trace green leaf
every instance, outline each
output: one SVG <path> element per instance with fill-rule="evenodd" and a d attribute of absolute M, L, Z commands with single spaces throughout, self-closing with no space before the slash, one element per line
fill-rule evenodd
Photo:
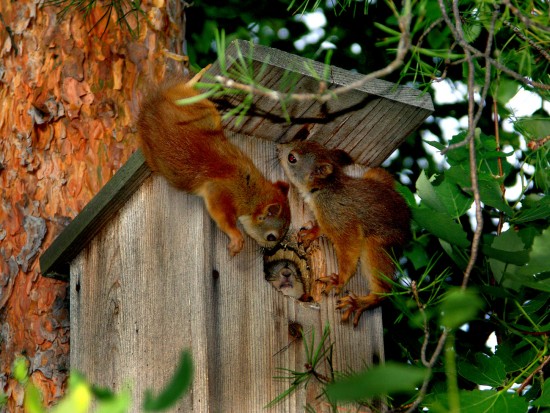
<path fill-rule="evenodd" d="M 541 396 L 533 402 L 533 405 L 537 407 L 550 407 L 550 378 L 547 378 L 544 383 Z"/>
<path fill-rule="evenodd" d="M 509 216 L 513 216 L 513 210 L 503 198 L 502 190 L 499 181 L 487 174 L 479 174 L 478 179 L 479 189 L 481 201 L 487 205 L 491 206 L 505 213 Z"/>
<path fill-rule="evenodd" d="M 496 347 L 495 354 L 503 361 L 507 373 L 510 373 L 520 371 L 536 357 L 537 351 L 531 347 L 526 347 L 518 348 L 514 347 L 514 344 L 509 341 L 505 341 Z"/>
<path fill-rule="evenodd" d="M 550 135 L 550 119 L 546 118 L 534 117 L 526 117 L 524 118 L 519 118 L 514 124 L 514 128 L 520 133 L 532 139 L 540 139 Z"/>
<path fill-rule="evenodd" d="M 467 235 L 461 225 L 452 219 L 449 215 L 424 207 L 412 208 L 412 213 L 414 221 L 421 227 L 426 229 L 437 237 L 462 248 L 468 248 L 471 242 L 467 239 Z"/>
<path fill-rule="evenodd" d="M 497 101 L 501 106 L 505 106 L 517 93 L 519 85 L 516 81 L 512 80 L 505 79 L 501 79 L 498 85 L 498 90 L 496 96 Z"/>
<path fill-rule="evenodd" d="M 489 263 L 495 280 L 500 283 L 508 267 L 507 264 L 522 265 L 526 263 L 529 259 L 523 239 L 520 236 L 512 227 L 509 230 L 502 233 L 498 236 L 493 237 L 493 238 L 490 246 L 483 246 L 481 251 L 489 257 Z"/>
<path fill-rule="evenodd" d="M 72 373 L 69 379 L 68 391 L 66 396 L 55 406 L 51 413 L 84 413 L 89 411 L 92 400 L 92 392 L 89 385 L 82 376 L 76 373 Z"/>
<path fill-rule="evenodd" d="M 25 383 L 28 379 L 28 367 L 27 360 L 23 357 L 17 357 L 14 362 L 13 367 L 13 375 L 16 380 L 20 383 Z"/>
<path fill-rule="evenodd" d="M 548 257 L 550 250 L 550 229 L 546 229 L 540 236 L 535 237 L 533 243 L 529 257 L 530 258 L 528 263 L 516 271 L 520 275 L 534 275 L 550 271 L 550 260 Z"/>
<path fill-rule="evenodd" d="M 526 250 L 514 251 L 511 254 L 510 251 L 498 249 L 483 245 L 482 248 L 483 253 L 489 258 L 493 258 L 503 263 L 508 263 L 513 264 L 519 266 L 523 265 L 528 262 L 529 258 L 528 252 Z"/>
<path fill-rule="evenodd" d="M 447 146 L 443 144 L 438 141 L 423 141 L 427 144 L 435 148 L 440 151 L 444 150 L 446 147 Z"/>
<path fill-rule="evenodd" d="M 126 389 L 119 394 L 105 399 L 98 403 L 98 407 L 96 408 L 95 413 L 124 413 L 129 411 L 131 405 L 132 397 L 130 389 Z"/>
<path fill-rule="evenodd" d="M 404 255 L 411 261 L 415 270 L 419 270 L 420 268 L 424 268 L 429 263 L 430 259 L 426 250 L 425 246 L 419 245 L 419 243 L 414 243 L 404 251 Z"/>
<path fill-rule="evenodd" d="M 514 274 L 506 273 L 505 276 L 506 276 L 505 281 L 509 281 L 520 285 L 524 287 L 532 288 L 533 289 L 550 293 L 550 278 L 548 278 L 548 273 L 544 274 L 543 277 L 523 276 L 518 274 Z M 513 284 L 510 288 L 514 288 Z M 508 286 L 506 283 L 503 285 Z"/>
<path fill-rule="evenodd" d="M 179 398 L 181 398 L 190 387 L 192 382 L 193 372 L 193 367 L 191 355 L 189 351 L 183 351 L 180 356 L 180 360 L 175 372 L 171 380 L 168 384 L 157 397 L 153 397 L 152 393 L 149 389 L 145 394 L 143 406 L 145 411 L 159 411 L 164 410 L 176 403 Z"/>
<path fill-rule="evenodd" d="M 470 43 L 476 40 L 479 35 L 480 35 L 482 27 L 480 23 L 476 22 L 475 22 L 463 25 L 464 37 L 467 42 Z"/>
<path fill-rule="evenodd" d="M 508 393 L 505 391 L 499 392 L 492 390 L 483 391 L 479 390 L 467 391 L 463 389 L 460 393 L 460 397 L 461 413 L 520 413 L 527 412 L 528 406 L 526 400 L 513 393 Z"/>
<path fill-rule="evenodd" d="M 469 391 L 465 390 L 461 390 L 459 394 L 460 402 L 460 413 L 520 413 L 527 412 L 528 405 L 524 398 L 519 397 L 513 393 L 509 393 L 505 391 L 499 392 L 492 390 L 475 390 Z M 430 412 L 448 412 L 448 402 L 446 393 L 440 393 L 429 398 L 426 404 Z"/>
<path fill-rule="evenodd" d="M 33 384 L 29 383 L 25 388 L 24 407 L 24 411 L 27 413 L 43 413 L 46 411 L 42 404 L 42 399 L 40 391 Z"/>
<path fill-rule="evenodd" d="M 427 206 L 440 212 L 445 212 L 445 208 L 436 193 L 434 187 L 431 182 L 426 175 L 424 169 L 420 174 L 416 182 L 416 187 L 417 193 L 422 200 L 423 204 Z"/>
<path fill-rule="evenodd" d="M 417 192 L 425 205 L 437 211 L 450 214 L 452 218 L 456 219 L 465 213 L 469 208 L 473 201 L 471 197 L 465 195 L 457 185 L 445 179 L 444 175 L 440 175 L 436 181 L 436 176 L 429 179 L 425 176 L 425 171 L 422 171 L 416 183 Z"/>
<path fill-rule="evenodd" d="M 356 401 L 368 399 L 378 396 L 399 393 L 412 393 L 416 390 L 416 386 L 424 380 L 426 373 L 425 369 L 409 365 L 389 362 L 384 365 L 379 365 L 359 374 L 352 376 L 346 378 L 328 385 L 326 390 L 329 400 L 334 401 Z"/>
<path fill-rule="evenodd" d="M 458 371 L 461 376 L 470 381 L 479 385 L 485 385 L 493 387 L 498 387 L 503 385 L 506 379 L 506 373 L 503 361 L 496 355 L 491 356 L 481 353 L 477 353 L 475 356 L 475 365 L 464 361 L 458 363 Z"/>
<path fill-rule="evenodd" d="M 444 298 L 440 306 L 440 321 L 442 325 L 448 328 L 457 328 L 471 320 L 474 319 L 478 312 L 482 307 L 483 303 L 477 294 L 477 293 L 470 289 L 465 290 L 456 288 L 449 291 Z"/>
<path fill-rule="evenodd" d="M 531 194 L 522 199 L 522 208 L 519 213 L 510 221 L 516 223 L 524 223 L 547 218 L 550 216 L 550 196 L 547 195 L 542 197 L 536 194 Z"/>

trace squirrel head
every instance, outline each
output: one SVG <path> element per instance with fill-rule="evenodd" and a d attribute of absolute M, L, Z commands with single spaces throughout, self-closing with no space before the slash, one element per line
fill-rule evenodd
<path fill-rule="evenodd" d="M 294 262 L 287 260 L 278 260 L 268 263 L 264 266 L 265 276 L 266 280 L 274 287 L 285 295 L 290 296 L 297 299 L 303 296 L 305 292 L 304 285 L 301 278 L 301 274 L 299 269 Z"/>
<path fill-rule="evenodd" d="M 290 224 L 291 217 L 288 196 L 289 185 L 281 180 L 274 183 L 270 183 L 269 188 L 265 188 L 267 196 L 264 202 L 260 203 L 254 212 L 250 215 L 245 215 L 238 217 L 246 233 L 252 237 L 260 246 L 270 249 L 274 247 L 283 239 L 287 232 Z"/>
<path fill-rule="evenodd" d="M 317 190 L 321 189 L 341 173 L 343 167 L 353 164 L 353 160 L 347 152 L 339 149 L 329 149 L 319 143 L 311 141 L 300 142 L 278 145 L 279 154 L 279 158 L 283 168 L 287 176 L 300 192 L 306 201 Z"/>

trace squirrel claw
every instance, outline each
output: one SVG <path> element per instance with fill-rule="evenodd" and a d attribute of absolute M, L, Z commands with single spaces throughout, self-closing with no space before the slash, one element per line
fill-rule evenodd
<path fill-rule="evenodd" d="M 334 273 L 329 276 L 319 277 L 316 281 L 323 283 L 324 287 L 322 292 L 328 294 L 333 288 L 335 292 L 338 295 L 343 287 L 341 286 L 338 274 Z"/>
<path fill-rule="evenodd" d="M 347 322 L 352 314 L 355 312 L 353 320 L 353 326 L 357 327 L 360 317 L 363 312 L 370 307 L 361 303 L 356 295 L 350 292 L 347 296 L 343 297 L 338 300 L 336 308 L 339 309 L 345 310 L 342 316 L 342 321 Z"/>
<path fill-rule="evenodd" d="M 319 227 L 315 225 L 311 220 L 302 226 L 297 234 L 298 243 L 303 244 L 306 249 L 308 248 L 310 244 L 320 236 L 320 232 Z"/>

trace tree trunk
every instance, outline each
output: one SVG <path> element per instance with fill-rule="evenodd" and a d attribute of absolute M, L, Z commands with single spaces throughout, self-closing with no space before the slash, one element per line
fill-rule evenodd
<path fill-rule="evenodd" d="M 67 283 L 42 277 L 39 270 L 38 257 L 70 220 L 72 220 L 136 149 L 135 121 L 141 96 L 148 83 L 161 79 L 168 67 L 181 70 L 182 64 L 167 57 L 165 51 L 182 54 L 184 31 L 184 2 L 148 1 L 141 6 L 145 14 L 130 13 L 126 20 L 138 36 L 133 37 L 124 25 L 118 25 L 116 12 L 102 17 L 108 9 L 102 4 L 94 8 L 86 19 L 79 11 L 69 11 L 63 20 L 58 20 L 59 7 L 47 6 L 36 0 L 0 0 L 0 182 L 1 187 L 0 224 L 0 385 L 8 397 L 8 411 L 21 411 L 23 402 L 23 389 L 10 375 L 14 359 L 21 355 L 28 359 L 30 379 L 42 392 L 45 405 L 50 405 L 62 396 L 68 372 L 69 328 Z"/>

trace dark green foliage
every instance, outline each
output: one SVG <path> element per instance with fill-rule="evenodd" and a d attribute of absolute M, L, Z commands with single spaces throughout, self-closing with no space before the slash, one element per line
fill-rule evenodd
<path fill-rule="evenodd" d="M 377 366 L 359 374 L 353 375 L 327 386 L 327 397 L 334 402 L 339 401 L 348 401 L 363 400 L 393 394 L 406 393 L 413 394 L 417 386 L 424 380 L 426 373 L 425 369 L 420 368 L 404 364 L 390 363 Z M 399 376 L 399 380 L 394 379 Z"/>

